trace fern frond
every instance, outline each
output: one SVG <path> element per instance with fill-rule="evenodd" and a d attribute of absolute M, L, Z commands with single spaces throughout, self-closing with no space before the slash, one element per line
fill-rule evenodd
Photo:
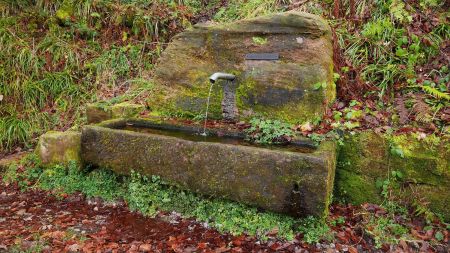
<path fill-rule="evenodd" d="M 416 121 L 423 123 L 429 123 L 431 122 L 433 118 L 431 112 L 432 114 L 432 111 L 430 107 L 427 103 L 425 103 L 422 96 L 417 96 L 416 99 L 415 103 L 413 107 L 413 110 L 416 116 Z"/>
<path fill-rule="evenodd" d="M 444 99 L 450 101 L 450 95 L 448 93 L 442 92 L 435 88 L 430 86 L 420 86 L 424 92 L 438 99 Z"/>

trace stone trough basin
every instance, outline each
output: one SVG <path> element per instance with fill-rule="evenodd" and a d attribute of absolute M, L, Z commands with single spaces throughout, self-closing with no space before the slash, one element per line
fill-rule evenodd
<path fill-rule="evenodd" d="M 128 174 L 133 170 L 145 175 L 157 175 L 166 180 L 187 189 L 211 196 L 222 197 L 280 213 L 284 213 L 298 217 L 304 217 L 310 215 L 321 216 L 326 214 L 332 191 L 335 168 L 335 145 L 331 142 L 323 142 L 317 149 L 301 142 L 280 147 L 252 145 L 244 140 L 241 133 L 209 130 L 209 137 L 197 136 L 198 130 L 191 127 L 170 125 L 149 120 L 135 119 L 118 119 L 103 122 L 99 124 L 85 126 L 82 131 L 81 140 L 81 155 L 85 163 L 108 168 L 120 174 Z"/>

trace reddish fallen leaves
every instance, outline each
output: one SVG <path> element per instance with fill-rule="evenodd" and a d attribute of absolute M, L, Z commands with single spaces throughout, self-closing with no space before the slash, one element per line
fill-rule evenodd
<path fill-rule="evenodd" d="M 192 219 L 184 219 L 175 213 L 161 213 L 155 218 L 146 217 L 128 210 L 124 203 L 107 204 L 98 199 L 86 199 L 80 194 L 68 195 L 59 200 L 43 191 L 31 191 L 21 192 L 16 185 L 6 186 L 0 183 L 0 252 L 7 251 L 12 249 L 31 250 L 38 246 L 42 248 L 42 252 L 218 252 L 362 252 L 375 252 L 372 240 L 366 236 L 361 227 L 363 220 L 362 214 L 384 215 L 385 210 L 377 205 L 366 204 L 361 207 L 349 205 L 335 205 L 330 208 L 330 219 L 345 217 L 345 222 L 331 227 L 336 239 L 332 242 L 309 245 L 301 240 L 302 234 L 290 242 L 271 237 L 264 243 L 254 237 L 245 235 L 235 236 L 220 233 Z M 434 237 L 433 231 L 423 231 L 422 224 L 412 224 L 411 233 L 417 239 L 416 246 L 412 247 L 410 242 L 400 241 L 399 245 L 383 245 L 382 251 L 406 252 L 410 251 L 433 252 L 445 252 L 448 248 L 431 247 L 428 241 Z M 445 242 L 449 240 L 449 232 L 444 231 Z M 273 236 L 277 235 L 277 229 L 273 229 Z"/>
<path fill-rule="evenodd" d="M 80 194 L 69 195 L 60 200 L 42 191 L 32 191 L 22 192 L 14 185 L 7 186 L 0 184 L 0 253 L 2 248 L 20 247 L 25 250 L 42 244 L 43 252 L 170 252 L 248 252 L 253 251 L 278 252 L 300 252 L 301 246 L 295 244 L 273 239 L 279 247 L 272 242 L 263 243 L 253 237 L 247 236 L 232 236 L 228 234 L 221 234 L 216 230 L 204 227 L 204 225 L 192 219 L 182 219 L 177 213 L 161 213 L 156 218 L 145 217 L 137 213 L 130 212 L 123 203 L 108 205 L 99 200 L 87 200 Z"/>

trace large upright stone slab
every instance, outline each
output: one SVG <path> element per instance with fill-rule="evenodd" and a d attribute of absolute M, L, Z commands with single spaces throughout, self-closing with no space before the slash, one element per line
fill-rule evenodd
<path fill-rule="evenodd" d="M 293 123 L 311 119 L 322 114 L 326 104 L 335 99 L 335 87 L 333 81 L 332 46 L 330 28 L 323 19 L 311 14 L 292 11 L 273 15 L 244 20 L 229 24 L 217 25 L 198 25 L 176 36 L 163 53 L 156 68 L 155 79 L 156 87 L 148 102 L 154 110 L 182 115 L 196 115 L 203 114 L 209 89 L 208 77 L 215 72 L 226 72 L 235 74 L 237 78 L 235 87 L 237 108 L 241 119 L 249 118 L 258 115 L 285 120 Z M 217 83 L 213 88 L 210 110 L 212 117 L 221 118 L 224 81 Z M 279 53 L 279 60 L 245 60 L 248 53 Z"/>

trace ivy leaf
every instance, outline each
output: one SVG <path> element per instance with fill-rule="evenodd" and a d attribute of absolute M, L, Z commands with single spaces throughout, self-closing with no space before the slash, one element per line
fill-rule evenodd
<path fill-rule="evenodd" d="M 435 236 L 436 240 L 441 241 L 444 239 L 444 236 L 442 232 L 441 231 L 437 231 L 439 232 L 436 232 Z"/>
<path fill-rule="evenodd" d="M 356 105 L 357 105 L 358 102 L 355 100 L 351 100 L 350 104 L 349 102 L 350 107 L 352 107 Z"/>
<path fill-rule="evenodd" d="M 392 171 L 391 174 L 394 178 L 401 179 L 403 178 L 403 174 L 399 171 Z"/>
<path fill-rule="evenodd" d="M 400 57 L 404 57 L 404 56 L 408 55 L 408 51 L 402 48 L 398 48 L 396 51 L 396 56 Z"/>
<path fill-rule="evenodd" d="M 348 112 L 345 116 L 346 119 L 352 119 L 352 114 L 353 114 L 351 110 L 350 112 Z"/>
<path fill-rule="evenodd" d="M 442 82 L 439 86 L 440 91 L 445 92 L 447 92 L 447 88 L 445 84 L 443 83 Z M 1 102 L 1 97 L 2 97 L 0 94 L 0 100 Z"/>
<path fill-rule="evenodd" d="M 405 36 L 401 36 L 403 37 L 400 37 L 397 41 L 398 46 L 400 46 L 408 44 L 408 38 Z"/>
<path fill-rule="evenodd" d="M 337 73 L 333 73 L 333 78 L 334 82 L 335 82 L 340 79 L 341 76 Z"/>
<path fill-rule="evenodd" d="M 315 83 L 313 86 L 314 91 L 315 90 L 320 90 L 318 89 L 322 88 L 322 83 L 318 82 L 319 83 Z"/>
<path fill-rule="evenodd" d="M 339 121 L 340 120 L 342 116 L 342 112 L 337 111 L 335 112 L 334 113 L 333 118 L 337 121 Z"/>
<path fill-rule="evenodd" d="M 376 181 L 376 188 L 381 189 L 384 183 L 383 180 L 382 181 L 379 177 Z"/>
<path fill-rule="evenodd" d="M 394 155 L 401 156 L 399 157 L 404 158 L 404 153 L 402 149 L 397 147 L 395 147 L 391 149 L 391 153 Z"/>

